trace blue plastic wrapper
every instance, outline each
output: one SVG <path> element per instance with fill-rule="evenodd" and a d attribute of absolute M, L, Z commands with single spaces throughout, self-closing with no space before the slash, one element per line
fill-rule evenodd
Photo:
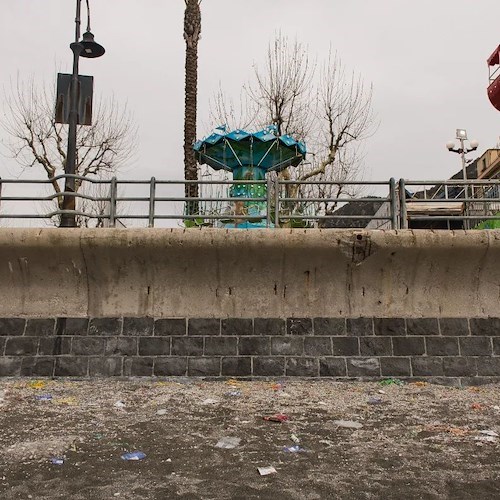
<path fill-rule="evenodd" d="M 36 395 L 35 398 L 36 400 L 41 401 L 48 401 L 52 400 L 52 395 L 48 394 L 44 394 L 42 395 Z"/>
<path fill-rule="evenodd" d="M 50 459 L 51 463 L 55 465 L 63 465 L 64 463 L 64 458 L 56 457 Z"/>
<path fill-rule="evenodd" d="M 129 452 L 122 455 L 121 457 L 123 460 L 130 461 L 136 461 L 143 460 L 146 456 L 146 454 L 140 451 L 132 451 L 134 452 Z"/>
<path fill-rule="evenodd" d="M 299 445 L 294 445 L 292 446 L 286 447 L 285 446 L 283 450 L 286 452 L 291 453 L 296 453 L 305 452 L 305 449 L 303 448 Z"/>

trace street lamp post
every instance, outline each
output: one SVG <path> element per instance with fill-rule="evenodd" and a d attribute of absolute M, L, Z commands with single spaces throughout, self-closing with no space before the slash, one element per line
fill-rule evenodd
<path fill-rule="evenodd" d="M 467 133 L 465 129 L 456 129 L 456 139 L 458 139 L 460 143 L 460 147 L 456 148 L 454 142 L 450 141 L 446 143 L 446 146 L 449 151 L 459 154 L 461 158 L 462 169 L 463 173 L 464 187 L 464 203 L 465 209 L 464 211 L 467 216 L 467 201 L 469 197 L 469 191 L 467 183 L 467 165 L 466 154 L 472 151 L 476 151 L 479 145 L 478 140 L 470 140 L 470 147 L 466 149 L 465 142 L 467 140 Z M 469 225 L 467 220 L 464 220 L 464 228 L 467 230 Z"/>
<path fill-rule="evenodd" d="M 92 58 L 100 57 L 105 53 L 105 49 L 100 45 L 94 41 L 94 37 L 90 30 L 90 15 L 89 0 L 86 0 L 87 8 L 87 31 L 84 33 L 82 41 L 80 41 L 81 7 L 81 0 L 76 0 L 75 35 L 75 41 L 69 45 L 73 53 L 73 66 L 70 90 L 70 102 L 68 140 L 65 168 L 65 193 L 63 201 L 63 208 L 64 212 L 61 217 L 60 227 L 76 227 L 76 216 L 74 212 L 76 208 L 75 187 L 76 160 L 77 152 L 77 127 L 79 123 L 78 103 L 79 97 L 79 57 Z"/>

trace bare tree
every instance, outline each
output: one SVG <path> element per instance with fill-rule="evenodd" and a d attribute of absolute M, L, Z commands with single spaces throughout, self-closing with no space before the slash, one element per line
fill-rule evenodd
<path fill-rule="evenodd" d="M 45 85 L 37 85 L 33 78 L 25 82 L 17 80 L 5 97 L 5 112 L 0 119 L 0 123 L 11 139 L 6 145 L 9 152 L 23 168 L 41 167 L 50 181 L 54 192 L 58 194 L 62 192 L 62 187 L 54 177 L 65 172 L 67 135 L 67 126 L 55 122 L 55 88 L 50 89 Z M 98 176 L 104 178 L 124 167 L 133 156 L 137 143 L 137 130 L 126 107 L 120 107 L 113 98 L 106 102 L 98 102 L 94 109 L 92 126 L 78 126 L 77 143 L 77 153 L 75 174 L 87 178 Z M 62 208 L 63 196 L 57 196 L 58 209 Z M 78 179 L 75 184 L 76 193 L 80 189 L 82 182 Z"/>
<path fill-rule="evenodd" d="M 201 0 L 185 0 L 184 27 L 184 37 L 186 45 L 185 62 L 185 104 L 184 127 L 184 176 L 187 181 L 192 180 L 196 181 L 198 178 L 198 173 L 197 164 L 192 147 L 196 139 L 197 129 L 197 92 L 198 70 L 198 44 L 201 34 L 201 12 L 200 8 Z M 198 197 L 198 185 L 195 183 L 185 184 L 185 197 Z M 196 214 L 198 211 L 198 205 L 195 201 L 187 204 L 186 208 L 188 214 Z"/>
<path fill-rule="evenodd" d="M 281 179 L 299 181 L 329 181 L 333 183 L 315 186 L 304 184 L 286 185 L 286 195 L 290 198 L 299 198 L 307 196 L 317 198 L 336 198 L 344 194 L 354 194 L 347 182 L 360 179 L 363 169 L 361 143 L 372 134 L 376 128 L 372 108 L 372 86 L 365 84 L 362 78 L 354 73 L 347 73 L 340 58 L 330 51 L 327 59 L 316 72 L 316 63 L 311 63 L 306 47 L 297 41 L 291 42 L 279 32 L 269 46 L 264 70 L 254 65 L 254 78 L 246 87 L 246 97 L 251 103 L 244 108 L 257 110 L 254 116 L 250 115 L 248 122 L 256 128 L 272 123 L 276 125 L 279 134 L 288 134 L 297 139 L 305 141 L 310 154 L 308 162 L 295 169 L 287 169 L 280 173 Z M 337 201 L 336 202 L 288 203 L 286 209 L 290 214 L 295 211 L 330 214 L 337 206 Z M 228 119 L 220 112 L 226 110 L 223 93 L 219 91 L 217 106 L 212 106 L 212 117 L 221 120 Z"/>

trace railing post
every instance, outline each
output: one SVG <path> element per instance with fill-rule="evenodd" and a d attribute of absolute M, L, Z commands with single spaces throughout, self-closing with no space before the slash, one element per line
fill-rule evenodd
<path fill-rule="evenodd" d="M 277 228 L 281 227 L 279 225 L 279 203 L 280 189 L 280 185 L 278 176 L 277 174 L 275 181 L 275 227 Z"/>
<path fill-rule="evenodd" d="M 155 177 L 151 177 L 150 184 L 149 210 L 149 216 L 148 227 L 150 228 L 154 227 L 155 204 L 156 185 L 156 181 Z"/>
<path fill-rule="evenodd" d="M 270 178 L 271 177 L 267 177 L 266 182 L 266 227 L 270 229 L 271 223 L 271 198 L 272 182 Z M 0 189 L 1 187 L 1 182 L 0 184 Z M 1 195 L 1 190 L 0 193 Z"/>
<path fill-rule="evenodd" d="M 399 195 L 400 209 L 399 213 L 400 221 L 400 225 L 399 223 L 401 229 L 408 229 L 407 213 L 406 206 L 406 196 L 405 183 L 404 179 L 399 179 Z"/>
<path fill-rule="evenodd" d="M 397 229 L 397 211 L 396 209 L 397 205 L 396 188 L 396 184 L 395 179 L 391 177 L 389 182 L 390 192 L 390 207 L 391 225 L 391 229 L 393 230 Z"/>
<path fill-rule="evenodd" d="M 109 221 L 110 227 L 115 227 L 116 223 L 116 216 L 117 194 L 117 178 L 113 176 L 111 180 L 110 191 L 110 206 Z"/>

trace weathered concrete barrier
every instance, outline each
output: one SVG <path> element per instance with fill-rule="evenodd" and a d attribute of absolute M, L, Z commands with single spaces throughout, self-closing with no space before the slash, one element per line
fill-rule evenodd
<path fill-rule="evenodd" d="M 0 229 L 0 317 L 102 317 L 106 316 L 232 318 L 270 317 L 482 317 L 500 315 L 500 231 L 454 231 L 258 230 L 247 231 L 225 230 L 99 229 L 95 230 L 27 229 Z"/>
<path fill-rule="evenodd" d="M 271 377 L 294 376 L 349 378 L 399 377 L 462 384 L 500 381 L 500 231 L 451 232 L 411 231 L 253 230 L 123 230 L 1 229 L 0 240 L 0 376 L 212 376 Z"/>

